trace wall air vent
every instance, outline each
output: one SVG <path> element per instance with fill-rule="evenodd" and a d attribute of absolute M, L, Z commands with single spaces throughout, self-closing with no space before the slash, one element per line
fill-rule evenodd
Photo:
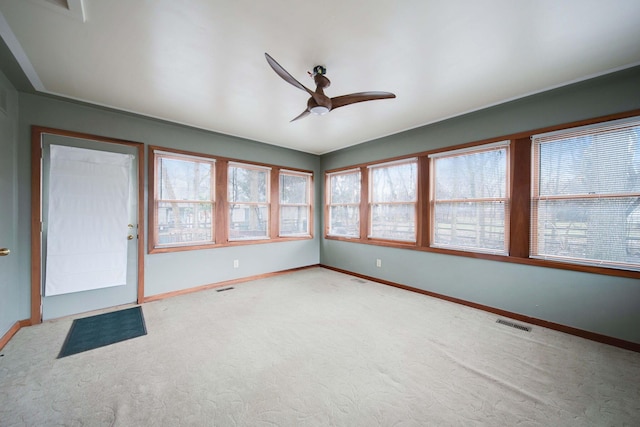
<path fill-rule="evenodd" d="M 499 319 L 495 322 L 497 323 L 514 328 L 524 331 L 529 332 L 533 329 L 529 326 L 527 326 L 519 324 L 505 320 L 501 319 Z"/>

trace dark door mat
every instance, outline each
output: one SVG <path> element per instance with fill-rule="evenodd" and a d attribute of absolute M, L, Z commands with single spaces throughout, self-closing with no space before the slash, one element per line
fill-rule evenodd
<path fill-rule="evenodd" d="M 140 305 L 132 308 L 102 314 L 74 320 L 60 352 L 57 358 L 60 358 L 122 341 L 141 336 L 146 335 L 146 328 L 142 311 Z"/>

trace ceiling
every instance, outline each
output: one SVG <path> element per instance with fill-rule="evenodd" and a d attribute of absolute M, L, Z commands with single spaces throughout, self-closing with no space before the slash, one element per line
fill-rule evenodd
<path fill-rule="evenodd" d="M 369 1 L 327 0 L 321 1 L 189 0 L 0 0 L 0 34 L 36 91 L 307 152 L 321 154 L 603 74 L 640 64 L 640 0 L 425 0 Z M 311 116 L 291 123 L 305 108 L 309 95 L 282 80 L 265 62 L 266 51 L 300 82 L 313 89 L 314 85 L 307 72 L 317 65 L 325 65 L 332 84 L 325 92 L 329 97 L 364 91 L 390 91 L 398 98 L 360 103 L 337 109 L 324 116 Z"/>

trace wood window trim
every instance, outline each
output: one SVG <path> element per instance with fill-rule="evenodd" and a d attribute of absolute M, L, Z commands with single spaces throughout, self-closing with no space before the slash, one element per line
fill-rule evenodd
<path fill-rule="evenodd" d="M 275 171 L 283 169 L 294 172 L 298 172 L 310 175 L 313 184 L 313 171 L 242 160 L 172 148 L 149 145 L 148 150 L 149 165 L 148 170 L 148 218 L 149 235 L 147 249 L 148 254 L 177 252 L 218 248 L 292 241 L 309 240 L 314 238 L 313 229 L 313 217 L 314 207 L 313 198 L 310 199 L 310 234 L 303 236 L 278 236 L 279 223 L 273 220 L 279 218 L 279 207 L 279 198 L 273 199 L 273 193 L 279 191 L 278 175 Z M 154 230 L 157 223 L 157 213 L 155 206 L 156 178 L 157 174 L 156 163 L 156 151 L 186 156 L 215 159 L 215 201 L 212 221 L 215 221 L 215 243 L 159 247 L 155 247 Z M 269 231 L 270 237 L 251 240 L 229 240 L 228 226 L 229 222 L 228 213 L 229 206 L 228 199 L 228 169 L 229 163 L 271 169 L 270 192 L 271 199 L 269 208 L 270 218 Z"/>
<path fill-rule="evenodd" d="M 417 223 L 416 226 L 417 239 L 416 244 L 417 247 L 429 247 L 431 240 L 430 233 L 432 220 L 431 215 L 432 210 L 429 202 L 429 198 L 420 195 L 431 194 L 429 186 L 431 181 L 430 174 L 430 162 L 427 156 L 418 157 L 418 185 L 417 189 L 418 199 L 416 206 L 417 211 L 416 218 Z"/>
<path fill-rule="evenodd" d="M 531 138 L 520 138 L 512 140 L 512 146 L 510 160 L 510 199 L 511 206 L 510 210 L 509 233 L 509 256 L 524 259 L 529 259 L 530 239 L 529 229 L 531 222 Z"/>
<path fill-rule="evenodd" d="M 279 237 L 280 211 L 280 167 L 273 167 L 270 175 L 269 192 L 270 190 L 269 199 L 269 216 L 270 214 L 269 233 L 269 237 Z"/>
<path fill-rule="evenodd" d="M 537 134 L 631 117 L 640 115 L 640 109 L 556 125 L 442 148 L 333 169 L 325 171 L 325 188 L 329 190 L 328 179 L 330 174 L 357 169 L 363 170 L 374 165 L 411 158 L 418 157 L 418 189 L 417 242 L 410 244 L 400 242 L 366 238 L 366 231 L 360 238 L 329 235 L 328 212 L 329 194 L 325 199 L 325 239 L 412 250 L 504 262 L 628 278 L 640 279 L 640 272 L 629 270 L 578 264 L 571 264 L 554 260 L 530 258 L 530 230 L 532 217 L 534 211 L 531 207 L 531 184 L 532 152 L 531 136 Z M 508 220 L 505 218 L 505 236 L 508 242 L 508 253 L 503 255 L 429 247 L 432 237 L 433 211 L 432 201 L 429 195 L 433 193 L 432 169 L 428 158 L 430 154 L 457 150 L 496 142 L 510 140 L 509 157 L 507 168 L 508 178 L 507 191 L 510 206 Z M 362 197 L 368 195 L 368 186 L 365 191 L 361 187 L 361 232 L 369 227 L 368 199 Z M 367 174 L 362 174 L 364 184 Z"/>
<path fill-rule="evenodd" d="M 370 228 L 369 224 L 370 214 L 370 205 L 368 200 L 370 192 L 370 177 L 365 166 L 360 167 L 361 185 L 360 210 L 359 223 L 359 234 L 361 239 L 372 240 L 367 237 Z M 366 195 L 366 197 L 362 196 Z"/>

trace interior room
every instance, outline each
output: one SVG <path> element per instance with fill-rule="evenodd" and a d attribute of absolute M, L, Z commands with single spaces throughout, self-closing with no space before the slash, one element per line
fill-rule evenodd
<path fill-rule="evenodd" d="M 640 419 L 640 259 L 640 3 L 632 0 L 597 1 L 473 2 L 413 1 L 367 3 L 330 0 L 320 3 L 224 1 L 144 2 L 85 0 L 0 0 L 0 425 L 514 425 L 635 425 Z M 60 353 L 77 320 L 139 307 L 144 335 L 67 356 Z"/>

